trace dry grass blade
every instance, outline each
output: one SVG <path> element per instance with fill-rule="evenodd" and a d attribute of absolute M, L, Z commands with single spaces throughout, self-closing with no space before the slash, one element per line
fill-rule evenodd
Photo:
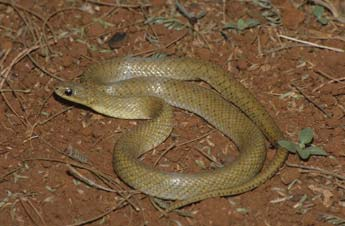
<path fill-rule="evenodd" d="M 345 180 L 345 176 L 339 174 L 323 169 L 316 167 L 302 165 L 294 164 L 287 162 L 286 161 L 286 165 L 289 167 L 300 168 L 305 170 L 316 171 L 321 173 L 322 174 L 328 175 L 336 178 L 340 180 Z"/>
<path fill-rule="evenodd" d="M 39 212 L 31 202 L 26 198 L 20 198 L 19 200 L 24 210 L 34 224 L 35 225 L 41 225 L 45 226 L 47 225 L 44 220 L 40 213 Z M 34 212 L 37 216 L 39 220 L 38 222 L 37 219 L 31 212 L 28 208 L 26 204 L 27 203 L 28 203 L 30 208 L 34 210 Z"/>
<path fill-rule="evenodd" d="M 5 173 L 4 175 L 0 176 L 0 183 L 6 180 L 5 177 L 6 177 L 14 173 L 23 168 L 23 166 L 21 166 L 19 167 L 14 169 L 9 171 L 10 172 Z"/>
<path fill-rule="evenodd" d="M 307 95 L 303 92 L 301 88 L 300 88 L 296 85 L 292 83 L 291 85 L 302 95 L 305 99 L 313 105 L 324 114 L 327 118 L 331 118 L 333 116 L 327 112 L 322 108 L 324 107 L 322 107 L 314 101 Z"/>
<path fill-rule="evenodd" d="M 23 162 L 32 161 L 44 161 L 62 163 L 68 165 L 66 166 L 71 166 L 89 171 L 90 172 L 99 178 L 106 184 L 110 187 L 112 187 L 105 181 L 111 181 L 115 184 L 117 183 L 115 182 L 105 174 L 96 169 L 83 165 L 76 163 L 61 160 L 57 159 L 41 158 L 32 158 L 30 159 L 24 159 Z M 129 199 L 131 198 L 133 193 L 134 194 L 141 193 L 139 192 L 134 191 L 134 192 L 130 191 L 116 190 L 110 189 L 114 191 L 119 195 L 133 207 L 137 212 L 141 209 Z M 85 178 L 86 183 L 90 182 L 92 184 L 96 184 L 85 177 L 72 168 L 69 168 L 73 170 L 71 171 L 77 173 L 72 176 L 76 175 L 78 179 L 79 177 L 83 183 Z M 129 192 L 129 195 L 125 195 L 125 193 L 128 194 Z M 103 186 L 100 187 L 104 188 Z"/>
<path fill-rule="evenodd" d="M 110 192 L 117 193 L 121 193 L 121 191 L 117 191 L 109 188 L 103 187 L 105 186 L 100 185 L 88 178 L 83 175 L 75 169 L 75 168 L 68 164 L 67 167 L 68 167 L 68 171 L 72 176 L 81 181 L 92 187 L 105 191 Z"/>
<path fill-rule="evenodd" d="M 115 7 L 130 8 L 136 8 L 149 7 L 152 5 L 150 4 L 135 4 L 137 5 L 131 4 L 122 4 L 114 3 L 104 2 L 92 0 L 87 0 L 87 2 L 98 5 L 107 6 Z"/>
<path fill-rule="evenodd" d="M 300 43 L 314 47 L 323 49 L 327 49 L 333 51 L 343 53 L 345 52 L 343 49 L 336 48 L 318 44 L 307 41 L 302 40 L 295 38 L 284 35 L 277 35 L 281 38 L 282 38 L 292 41 Z"/>
<path fill-rule="evenodd" d="M 2 79 L 0 83 L 0 89 L 2 88 L 4 83 L 13 67 L 15 65 L 28 54 L 42 47 L 41 46 L 40 43 L 29 48 L 26 48 L 19 53 L 11 62 L 9 65 L 0 72 L 0 76 Z M 49 45 L 55 44 L 55 42 L 51 41 L 49 41 L 48 44 Z"/>

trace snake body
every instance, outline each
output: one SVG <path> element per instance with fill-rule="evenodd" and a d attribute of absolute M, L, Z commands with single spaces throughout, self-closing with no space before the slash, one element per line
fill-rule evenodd
<path fill-rule="evenodd" d="M 133 129 L 124 133 L 115 144 L 113 158 L 114 170 L 121 179 L 131 186 L 149 195 L 164 199 L 181 200 L 170 207 L 172 209 L 210 197 L 232 195 L 242 193 L 252 189 L 264 182 L 274 175 L 284 162 L 288 154 L 286 150 L 279 148 L 274 158 L 267 167 L 261 170 L 266 156 L 264 136 L 274 145 L 283 138 L 283 134 L 263 107 L 247 89 L 218 66 L 208 62 L 189 58 L 165 58 L 161 59 L 139 58 L 116 58 L 92 66 L 81 76 L 80 83 L 66 82 L 59 85 L 55 89 L 56 94 L 68 100 L 85 105 L 103 114 L 118 118 L 141 119 L 150 119 Z M 140 155 L 155 147 L 168 137 L 172 129 L 172 110 L 170 105 L 196 113 L 222 132 L 236 144 L 241 153 L 234 163 L 212 171 L 204 171 L 194 174 L 163 172 L 143 164 L 137 159 Z M 202 80 L 212 86 L 214 90 L 208 89 L 187 81 Z"/>

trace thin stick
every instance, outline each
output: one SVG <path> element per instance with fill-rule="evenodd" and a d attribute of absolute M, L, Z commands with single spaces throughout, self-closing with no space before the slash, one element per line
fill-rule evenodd
<path fill-rule="evenodd" d="M 27 48 L 20 52 L 11 62 L 7 67 L 0 72 L 0 76 L 2 77 L 2 81 L 0 83 L 0 89 L 2 88 L 4 83 L 13 67 L 15 65 L 28 54 L 40 48 L 42 46 L 38 44 L 39 45 L 35 45 L 29 48 Z M 56 43 L 51 41 L 46 44 L 49 45 Z"/>
<path fill-rule="evenodd" d="M 330 80 L 326 83 L 323 83 L 317 87 L 312 90 L 312 92 L 315 92 L 321 88 L 328 84 L 334 83 L 336 82 L 344 84 L 345 77 L 339 78 L 335 78 L 324 72 L 318 69 L 315 69 L 314 72 Z"/>
<path fill-rule="evenodd" d="M 78 226 L 87 224 L 95 221 L 100 219 L 114 211 L 119 208 L 121 208 L 127 205 L 127 203 L 125 203 L 125 200 L 121 200 L 118 204 L 110 208 L 109 210 L 104 212 L 99 215 L 83 221 L 78 222 L 74 224 L 66 225 L 69 226 Z"/>
<path fill-rule="evenodd" d="M 266 55 L 276 52 L 277 52 L 287 49 L 298 47 L 306 47 L 309 45 L 301 44 L 293 44 L 287 45 L 289 44 L 283 44 L 283 45 L 279 47 L 266 50 L 264 50 L 263 54 Z"/>
<path fill-rule="evenodd" d="M 163 156 L 165 156 L 167 152 L 169 152 L 172 148 L 176 147 L 175 143 L 172 144 L 161 153 L 161 154 L 154 163 L 153 167 L 154 165 L 154 167 L 157 166 L 157 165 Z"/>
<path fill-rule="evenodd" d="M 42 32 L 46 38 L 47 37 L 46 32 L 46 24 L 48 24 L 48 22 L 52 17 L 61 12 L 68 10 L 78 10 L 83 11 L 79 8 L 73 7 L 69 8 L 66 8 L 58 10 L 49 15 L 46 19 L 44 19 L 42 27 Z M 53 37 L 54 40 L 57 41 L 55 35 L 54 31 L 51 29 L 50 29 L 52 33 Z"/>
<path fill-rule="evenodd" d="M 5 181 L 5 177 L 6 177 L 16 172 L 22 168 L 23 168 L 23 166 L 19 166 L 21 167 L 16 168 L 12 170 L 11 170 L 0 177 L 0 183 L 4 181 Z"/>
<path fill-rule="evenodd" d="M 127 191 L 118 191 L 108 188 L 107 188 L 103 186 L 98 184 L 90 179 L 87 178 L 70 165 L 68 164 L 67 163 L 68 171 L 72 176 L 81 181 L 89 185 L 90 186 L 104 191 L 116 193 L 125 192 Z"/>
<path fill-rule="evenodd" d="M 44 73 L 53 78 L 59 81 L 66 81 L 62 78 L 61 78 L 58 76 L 50 72 L 46 69 L 41 66 L 34 58 L 29 52 L 28 56 L 31 61 L 34 65 L 35 66 Z"/>
<path fill-rule="evenodd" d="M 312 104 L 326 116 L 326 117 L 331 118 L 331 115 L 327 112 L 320 106 L 316 103 L 309 97 L 296 85 L 292 83 L 291 85 L 301 94 L 304 98 Z"/>
<path fill-rule="evenodd" d="M 302 165 L 295 164 L 287 162 L 285 164 L 289 167 L 305 169 L 306 170 L 318 171 L 319 172 L 326 175 L 329 175 L 336 178 L 341 180 L 345 180 L 345 176 L 343 176 L 339 174 L 323 169 L 317 167 Z"/>
<path fill-rule="evenodd" d="M 0 89 L 0 92 L 15 92 L 26 93 L 30 93 L 31 91 L 31 89 L 27 89 L 23 90 L 19 89 Z"/>
<path fill-rule="evenodd" d="M 30 138 L 34 132 L 34 129 L 38 126 L 39 126 L 43 125 L 60 115 L 69 110 L 73 108 L 73 106 L 70 106 L 51 116 L 47 119 L 43 121 L 37 121 L 31 126 L 30 131 Z"/>
<path fill-rule="evenodd" d="M 217 130 L 213 129 L 211 129 L 211 130 L 200 136 L 196 138 L 189 140 L 188 141 L 177 144 L 176 143 L 176 147 L 183 146 L 190 143 L 197 141 L 206 137 Z"/>
<path fill-rule="evenodd" d="M 204 156 L 210 161 L 215 163 L 217 167 L 222 168 L 220 167 L 224 167 L 223 164 L 222 164 L 215 159 L 215 157 L 210 155 L 203 150 L 199 148 L 196 148 L 198 152 L 202 154 Z"/>
<path fill-rule="evenodd" d="M 331 50 L 337 52 L 341 52 L 341 53 L 345 52 L 343 49 L 335 48 L 336 47 L 331 47 L 323 45 L 321 45 L 314 43 L 302 40 L 301 40 L 291 37 L 283 35 L 277 35 L 280 37 L 288 40 L 293 41 L 300 43 L 301 43 L 311 46 L 323 49 L 326 49 Z"/>
<path fill-rule="evenodd" d="M 29 211 L 24 203 L 23 199 L 21 198 L 20 197 L 19 201 L 21 204 L 24 210 L 28 216 L 34 224 L 35 225 L 41 225 L 39 224 L 38 224 L 34 218 L 31 214 L 30 211 Z"/>
<path fill-rule="evenodd" d="M 204 134 L 198 137 L 179 144 L 175 144 L 175 143 L 172 144 L 167 148 L 164 151 L 157 159 L 154 164 L 155 167 L 164 155 L 165 156 L 167 152 L 171 150 L 172 148 L 177 147 L 183 146 L 190 143 L 194 142 L 208 136 L 209 135 L 216 130 L 213 129 Z"/>
<path fill-rule="evenodd" d="M 44 219 L 41 215 L 37 209 L 32 203 L 29 199 L 24 200 L 27 202 L 28 202 L 31 207 L 39 218 L 43 225 L 47 225 Z"/>
<path fill-rule="evenodd" d="M 63 160 L 56 159 L 40 158 L 32 158 L 30 159 L 25 159 L 22 161 L 36 161 L 34 160 L 42 161 L 46 161 L 62 163 L 67 165 L 76 167 L 78 168 L 87 170 L 100 178 L 106 179 L 110 181 L 112 181 L 103 173 L 95 169 L 76 163 L 63 161 Z M 131 196 L 131 194 L 127 196 L 126 197 L 123 193 L 126 191 L 116 191 L 117 193 L 118 194 L 126 201 L 137 211 L 138 211 L 141 209 L 138 207 L 130 200 L 129 199 Z M 128 193 L 132 193 L 131 191 L 127 191 Z M 108 184 L 107 185 L 110 187 Z"/>
<path fill-rule="evenodd" d="M 16 4 L 14 4 L 11 0 L 10 2 L 2 0 L 0 0 L 0 3 L 5 5 L 12 6 L 10 7 L 21 9 L 19 10 L 25 11 L 33 15 L 43 21 L 44 21 L 44 18 L 39 14 L 35 12 L 20 5 Z M 52 32 L 53 30 L 49 23 L 47 23 L 47 26 Z"/>
<path fill-rule="evenodd" d="M 175 43 L 183 39 L 188 33 L 189 32 L 185 32 L 184 34 L 173 40 L 164 46 L 160 48 L 156 48 L 143 51 L 142 52 L 136 53 L 130 56 L 134 56 L 133 57 L 142 55 L 147 54 L 151 54 L 153 52 L 161 50 L 168 48 Z"/>
<path fill-rule="evenodd" d="M 3 68 L 4 63 L 12 49 L 10 48 L 8 49 L 6 49 L 5 52 L 4 52 L 2 57 L 0 61 L 0 70 L 4 69 Z M 1 76 L 1 72 L 0 74 Z"/>
<path fill-rule="evenodd" d="M 326 73 L 319 69 L 315 69 L 314 71 L 319 74 L 333 82 L 343 83 L 345 83 L 345 82 L 343 82 L 344 78 L 345 77 L 341 78 L 335 78 L 332 76 Z"/>
<path fill-rule="evenodd" d="M 12 112 L 22 123 L 26 128 L 29 125 L 31 125 L 23 119 L 25 117 L 18 116 L 20 115 L 16 112 L 7 99 L 4 93 L 0 92 L 2 93 L 0 93 L 4 100 L 4 101 L 8 107 Z"/>
<path fill-rule="evenodd" d="M 87 2 L 99 5 L 115 7 L 130 8 L 136 8 L 145 7 L 149 7 L 152 5 L 150 4 L 139 4 L 135 5 L 125 4 L 119 4 L 115 3 L 103 2 L 92 0 L 87 0 Z"/>
<path fill-rule="evenodd" d="M 55 118 L 60 115 L 68 111 L 73 108 L 73 106 L 69 106 L 71 107 L 68 107 L 58 112 L 51 116 L 47 119 L 43 121 L 37 122 L 38 125 L 43 125 Z"/>

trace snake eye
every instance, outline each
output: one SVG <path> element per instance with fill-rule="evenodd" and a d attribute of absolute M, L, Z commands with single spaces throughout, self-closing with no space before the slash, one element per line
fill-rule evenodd
<path fill-rule="evenodd" d="M 74 91 L 70 88 L 66 88 L 64 93 L 65 93 L 66 96 L 72 96 L 73 92 Z"/>

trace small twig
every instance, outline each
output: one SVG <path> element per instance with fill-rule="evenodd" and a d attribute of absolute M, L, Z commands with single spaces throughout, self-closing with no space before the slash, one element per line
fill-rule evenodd
<path fill-rule="evenodd" d="M 201 154 L 206 157 L 206 158 L 212 162 L 213 162 L 217 165 L 216 166 L 220 168 L 220 167 L 224 167 L 223 164 L 222 164 L 215 159 L 215 157 L 210 155 L 200 148 L 197 148 L 196 146 L 196 150 Z"/>
<path fill-rule="evenodd" d="M 31 220 L 34 224 L 35 225 L 41 225 L 40 223 L 36 222 L 35 218 L 34 218 L 24 203 L 25 200 L 22 198 L 20 198 L 19 201 L 23 208 L 26 213 Z"/>
<path fill-rule="evenodd" d="M 44 73 L 53 78 L 59 81 L 66 81 L 62 78 L 61 78 L 58 76 L 54 74 L 53 74 L 46 69 L 41 66 L 34 58 L 30 53 L 27 55 L 31 61 L 34 65 L 35 66 Z"/>
<path fill-rule="evenodd" d="M 23 118 L 25 118 L 20 116 L 19 115 L 12 106 L 7 99 L 4 93 L 0 92 L 0 94 L 4 100 L 4 101 L 8 107 L 16 117 L 20 120 L 22 124 L 26 127 L 29 125 L 30 125 L 30 123 L 25 121 Z"/>
<path fill-rule="evenodd" d="M 213 132 L 217 130 L 211 129 L 213 130 L 211 130 L 204 134 L 196 138 L 189 140 L 188 141 L 177 144 L 174 143 L 169 146 L 169 147 L 165 149 L 163 153 L 158 157 L 154 164 L 155 167 L 164 155 L 165 156 L 167 152 L 174 148 L 174 147 L 178 147 L 183 146 L 190 143 L 194 142 L 208 136 L 209 135 Z"/>
<path fill-rule="evenodd" d="M 55 151 L 68 157 L 69 157 L 68 154 L 67 154 L 63 151 L 60 150 L 51 144 L 41 136 L 37 136 L 38 139 L 40 140 L 49 147 Z"/>
<path fill-rule="evenodd" d="M 68 170 L 68 171 L 72 176 L 81 181 L 89 185 L 90 186 L 104 191 L 116 193 L 123 193 L 127 191 L 118 191 L 108 188 L 107 188 L 103 186 L 98 184 L 90 179 L 87 178 L 76 170 L 76 169 L 71 166 L 72 165 L 67 164 Z"/>
<path fill-rule="evenodd" d="M 200 140 L 206 137 L 217 130 L 213 129 L 211 129 L 211 130 L 200 136 L 193 139 L 189 140 L 188 141 L 177 144 L 176 143 L 176 147 L 184 146 L 184 145 Z"/>
<path fill-rule="evenodd" d="M 28 202 L 31 207 L 39 218 L 43 225 L 47 225 L 45 221 L 37 209 L 32 203 L 29 199 L 24 200 L 27 202 Z"/>
<path fill-rule="evenodd" d="M 61 12 L 63 12 L 67 10 L 78 10 L 83 11 L 79 8 L 73 7 L 69 8 L 66 8 L 58 10 L 49 15 L 43 22 L 42 29 L 42 33 L 43 33 L 45 37 L 47 37 L 46 32 L 46 24 L 48 24 L 48 22 L 52 17 Z M 57 41 L 57 40 L 55 36 L 54 30 L 51 30 L 53 38 L 55 41 L 56 43 Z"/>
<path fill-rule="evenodd" d="M 268 55 L 266 54 L 270 54 L 272 53 L 281 51 L 287 49 L 298 47 L 308 47 L 308 45 L 302 44 L 293 44 L 287 45 L 289 44 L 283 44 L 283 45 L 279 47 L 266 50 L 263 51 L 263 54 Z"/>
<path fill-rule="evenodd" d="M 11 62 L 7 67 L 0 72 L 0 77 L 2 77 L 2 81 L 0 83 L 0 89 L 2 88 L 4 83 L 13 67 L 14 66 L 22 59 L 28 54 L 40 48 L 42 46 L 38 44 L 28 48 L 27 48 L 20 52 Z M 49 45 L 56 43 L 51 41 L 46 44 Z"/>
<path fill-rule="evenodd" d="M 47 119 L 42 121 L 38 121 L 33 124 L 30 129 L 29 136 L 32 136 L 33 132 L 34 134 L 34 129 L 38 126 L 39 126 L 43 125 L 60 115 L 69 110 L 73 108 L 73 106 L 70 106 L 51 116 Z"/>
<path fill-rule="evenodd" d="M 280 37 L 291 41 L 295 41 L 296 42 L 305 44 L 311 46 L 323 49 L 326 49 L 331 50 L 337 52 L 341 52 L 341 53 L 345 52 L 343 49 L 335 48 L 336 47 L 331 47 L 323 45 L 321 45 L 307 41 L 301 40 L 291 37 L 283 35 L 277 35 Z"/>
<path fill-rule="evenodd" d="M 115 7 L 128 8 L 136 8 L 145 7 L 149 7 L 152 5 L 150 4 L 139 4 L 135 5 L 125 4 L 121 4 L 106 2 L 102 2 L 94 0 L 87 0 L 87 2 L 99 5 Z"/>
<path fill-rule="evenodd" d="M 21 167 L 16 168 L 12 170 L 11 170 L 0 177 L 0 183 L 4 181 L 5 181 L 5 177 L 6 177 L 16 172 L 22 168 L 23 168 L 23 166 L 19 166 Z"/>
<path fill-rule="evenodd" d="M 286 163 L 286 164 L 288 167 L 299 168 L 307 170 L 317 171 L 323 174 L 328 175 L 329 175 L 336 178 L 341 180 L 345 180 L 345 176 L 343 176 L 339 174 L 323 169 L 317 167 L 302 165 L 295 164 L 287 162 Z"/>
<path fill-rule="evenodd" d="M 344 84 L 345 77 L 339 78 L 335 78 L 324 72 L 318 69 L 314 69 L 314 72 L 330 80 L 326 83 L 323 83 L 317 87 L 313 89 L 313 92 L 315 92 L 327 84 L 335 83 L 336 82 Z"/>
<path fill-rule="evenodd" d="M 319 74 L 325 77 L 333 82 L 344 83 L 343 81 L 345 78 L 335 78 L 319 69 L 315 69 L 314 71 Z"/>
<path fill-rule="evenodd" d="M 47 119 L 43 121 L 37 122 L 38 125 L 43 125 L 55 118 L 60 115 L 68 111 L 73 108 L 73 106 L 69 106 L 71 107 L 68 107 L 58 112 L 51 116 Z"/>
<path fill-rule="evenodd" d="M 168 152 L 175 147 L 176 147 L 175 143 L 172 144 L 161 153 L 161 154 L 156 160 L 153 165 L 154 167 L 157 166 L 157 165 L 163 156 L 165 156 L 167 152 Z"/>
<path fill-rule="evenodd" d="M 102 218 L 114 211 L 127 205 L 127 203 L 125 203 L 125 200 L 121 200 L 118 204 L 112 207 L 108 210 L 102 213 L 101 214 L 86 220 L 78 222 L 73 224 L 67 225 L 68 226 L 76 226 L 85 225 L 89 223 L 93 222 Z"/>
<path fill-rule="evenodd" d="M 331 115 L 327 112 L 319 105 L 316 103 L 308 96 L 296 85 L 292 83 L 291 85 L 303 96 L 306 100 L 312 104 L 326 116 L 326 117 L 331 118 Z"/>
<path fill-rule="evenodd" d="M 15 92 L 26 93 L 30 93 L 31 91 L 31 89 L 27 89 L 23 90 L 19 89 L 0 89 L 0 92 Z"/>
<path fill-rule="evenodd" d="M 4 64 L 4 63 L 12 49 L 10 48 L 9 48 L 5 50 L 5 53 L 4 51 L 2 58 L 1 56 L 0 65 L 0 72 L 1 70 L 2 71 Z M 0 73 L 1 76 L 1 72 Z"/>
<path fill-rule="evenodd" d="M 20 5 L 16 4 L 15 5 L 13 1 L 8 1 L 0 0 L 0 4 L 2 4 L 10 6 L 14 8 L 17 8 L 23 11 L 25 11 L 33 15 L 38 18 L 42 21 L 44 21 L 44 19 L 40 14 L 35 12 Z M 49 23 L 47 23 L 47 26 L 52 32 L 53 30 Z"/>
<path fill-rule="evenodd" d="M 146 54 L 147 55 L 154 53 L 153 52 L 162 50 L 168 48 L 172 45 L 183 39 L 188 33 L 189 32 L 185 32 L 184 34 L 178 37 L 167 44 L 160 48 L 156 48 L 147 50 L 131 55 L 133 57 L 142 55 Z"/>
<path fill-rule="evenodd" d="M 105 179 L 112 182 L 114 181 L 105 174 L 97 170 L 78 163 L 68 162 L 70 161 L 65 161 L 57 159 L 41 158 L 31 158 L 29 159 L 25 159 L 23 160 L 24 162 L 29 161 L 45 161 L 62 163 L 67 165 L 75 167 L 86 170 L 90 172 L 103 180 Z M 128 199 L 132 196 L 131 195 L 136 193 L 136 190 L 134 193 L 130 191 L 128 191 L 126 192 L 131 194 L 127 196 L 126 196 L 122 193 L 126 193 L 124 191 L 118 192 L 116 190 L 117 194 L 118 194 L 126 201 L 137 211 L 141 210 L 130 200 Z M 107 183 L 106 184 L 110 187 Z M 116 184 L 116 182 L 113 183 Z"/>

